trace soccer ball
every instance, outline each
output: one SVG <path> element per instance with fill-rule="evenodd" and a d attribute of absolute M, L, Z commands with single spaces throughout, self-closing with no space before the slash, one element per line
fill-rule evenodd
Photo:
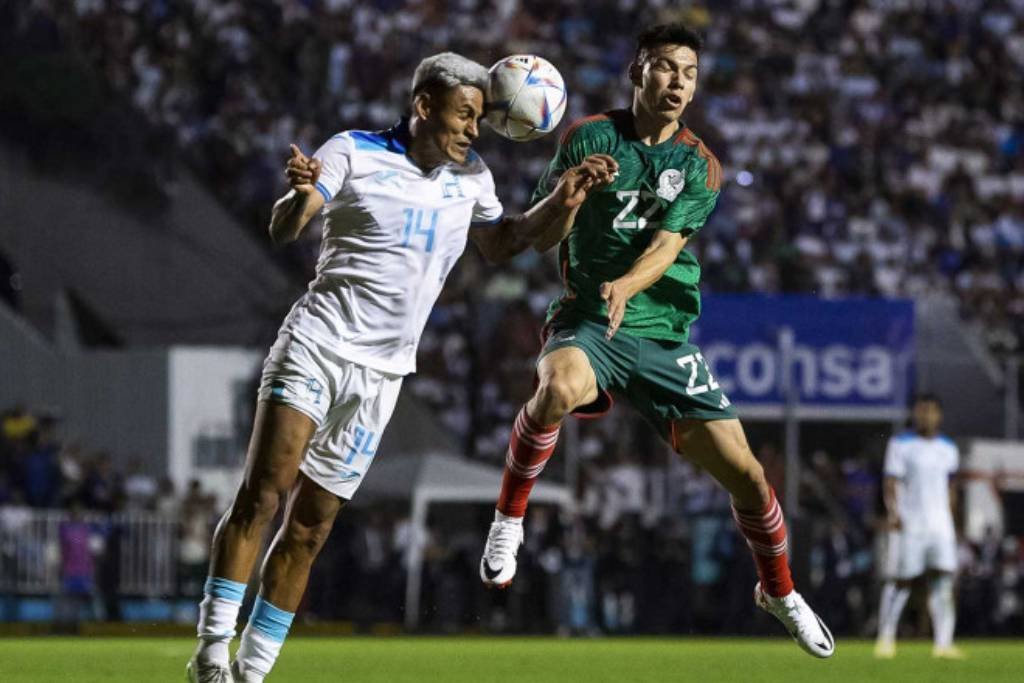
<path fill-rule="evenodd" d="M 522 142 L 539 138 L 555 129 L 563 116 L 566 105 L 566 92 L 562 76 L 555 67 L 543 58 L 532 55 L 512 55 L 497 62 L 489 70 L 490 77 L 486 121 L 497 133 L 513 141 Z"/>

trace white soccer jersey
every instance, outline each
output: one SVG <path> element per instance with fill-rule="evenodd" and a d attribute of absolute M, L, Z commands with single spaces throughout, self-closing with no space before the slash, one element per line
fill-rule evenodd
<path fill-rule="evenodd" d="M 447 163 L 426 174 L 405 154 L 409 136 L 406 122 L 381 132 L 349 131 L 333 136 L 313 155 L 323 165 L 316 187 L 325 198 L 323 238 L 314 281 L 286 318 L 282 330 L 333 348 L 342 357 L 370 368 L 401 375 L 415 371 L 415 354 L 424 326 L 446 278 L 465 247 L 470 223 L 497 224 L 502 216 L 502 206 L 496 196 L 492 174 L 477 154 L 471 152 L 466 165 Z"/>
<path fill-rule="evenodd" d="M 904 532 L 909 534 L 928 533 L 938 533 L 954 535 L 954 525 L 950 509 L 949 490 L 949 478 L 959 468 L 959 452 L 953 441 L 942 435 L 930 439 L 924 438 L 910 430 L 893 436 L 889 441 L 885 458 L 884 474 L 899 479 L 897 505 Z"/>

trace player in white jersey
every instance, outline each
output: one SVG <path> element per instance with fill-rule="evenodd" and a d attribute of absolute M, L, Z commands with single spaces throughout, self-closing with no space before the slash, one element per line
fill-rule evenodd
<path fill-rule="evenodd" d="M 953 512 L 956 498 L 952 478 L 959 466 L 959 452 L 953 441 L 940 433 L 943 408 L 935 395 L 923 394 L 915 400 L 912 413 L 913 429 L 895 435 L 889 440 L 884 463 L 884 499 L 887 516 L 887 575 L 880 600 L 879 625 L 875 653 L 878 658 L 893 658 L 899 618 L 910 594 L 912 580 L 927 576 L 928 606 L 932 622 L 934 644 L 933 655 L 942 658 L 961 658 L 963 653 L 953 645 L 955 614 L 953 586 L 957 563 L 957 546 Z"/>
<path fill-rule="evenodd" d="M 469 147 L 478 136 L 488 78 L 486 68 L 450 52 L 424 59 L 413 76 L 411 116 L 386 132 L 346 131 L 332 137 L 309 159 L 293 146 L 286 172 L 292 190 L 275 204 L 269 232 L 277 243 L 294 240 L 313 216 L 323 211 L 324 233 L 315 279 L 287 316 L 265 362 L 253 432 L 242 481 L 233 502 L 217 527 L 198 625 L 199 645 L 186 671 L 193 682 L 262 681 L 275 662 L 308 581 L 310 568 L 331 530 L 337 513 L 356 491 L 375 454 L 382 433 L 391 416 L 404 375 L 414 371 L 416 348 L 426 321 L 446 277 L 470 238 L 489 261 L 504 260 L 544 237 L 551 226 L 567 222 L 590 190 L 611 182 L 608 164 L 599 157 L 589 158 L 563 176 L 551 198 L 522 215 L 504 216 L 489 169 Z M 260 551 L 264 531 L 286 498 L 284 519 L 263 562 L 258 595 L 236 657 L 230 667 L 228 650 L 246 587 Z"/>

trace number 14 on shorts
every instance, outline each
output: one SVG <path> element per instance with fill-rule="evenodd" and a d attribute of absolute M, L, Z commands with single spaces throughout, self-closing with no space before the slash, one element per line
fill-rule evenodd
<path fill-rule="evenodd" d="M 353 435 L 353 444 L 346 453 L 343 463 L 347 465 L 352 463 L 357 454 L 365 455 L 368 459 L 375 455 L 379 441 L 375 432 L 367 430 L 361 426 L 356 426 Z M 376 439 L 377 447 L 373 444 Z"/>
<path fill-rule="evenodd" d="M 677 359 L 677 363 L 684 371 L 688 371 L 688 376 L 686 392 L 688 396 L 693 396 L 720 389 L 719 383 L 715 380 L 705 359 L 700 351 L 683 356 Z M 707 383 L 697 384 L 699 368 L 703 368 Z"/>

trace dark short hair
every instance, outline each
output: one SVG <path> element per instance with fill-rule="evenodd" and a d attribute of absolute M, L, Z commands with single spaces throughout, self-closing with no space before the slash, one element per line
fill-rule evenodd
<path fill-rule="evenodd" d="M 634 62 L 640 64 L 649 52 L 662 45 L 679 45 L 689 47 L 698 55 L 703 47 L 703 40 L 698 34 L 683 24 L 677 22 L 651 26 L 642 31 L 637 38 L 637 44 Z"/>
<path fill-rule="evenodd" d="M 937 394 L 930 392 L 922 392 L 915 395 L 912 405 L 916 405 L 922 403 L 931 403 L 942 409 L 943 405 L 941 400 Z"/>

